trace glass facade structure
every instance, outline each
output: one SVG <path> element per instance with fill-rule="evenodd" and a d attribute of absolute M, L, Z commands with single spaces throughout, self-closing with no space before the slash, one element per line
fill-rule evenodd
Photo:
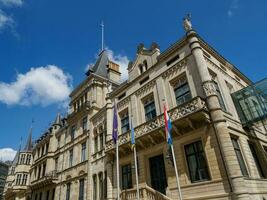
<path fill-rule="evenodd" d="M 267 78 L 265 78 L 265 79 L 247 87 L 240 90 L 232 94 L 232 97 L 239 116 L 241 121 L 244 126 L 250 126 L 254 123 L 260 121 L 261 121 L 266 125 L 267 125 L 266 121 L 267 117 Z"/>

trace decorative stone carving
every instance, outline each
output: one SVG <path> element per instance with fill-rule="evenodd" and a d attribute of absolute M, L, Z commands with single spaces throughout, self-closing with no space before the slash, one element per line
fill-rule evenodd
<path fill-rule="evenodd" d="M 183 25 L 186 32 L 190 31 L 191 30 L 192 30 L 191 15 L 192 14 L 188 14 L 184 17 L 183 21 Z"/>
<path fill-rule="evenodd" d="M 135 94 L 138 96 L 140 96 L 142 94 L 150 92 L 153 88 L 155 86 L 156 82 L 154 79 L 153 81 L 151 81 L 144 86 L 138 90 L 137 90 Z"/>
<path fill-rule="evenodd" d="M 206 96 L 209 97 L 207 96 L 217 95 L 215 84 L 213 81 L 207 81 L 203 83 L 203 88 Z"/>
<path fill-rule="evenodd" d="M 175 121 L 181 118 L 191 114 L 200 110 L 205 110 L 207 109 L 204 99 L 203 101 L 200 97 L 196 97 L 187 103 L 177 107 L 169 111 L 169 114 L 172 121 Z M 135 128 L 135 133 L 136 139 L 152 132 L 160 128 L 164 127 L 164 118 L 163 113 L 153 120 L 144 123 Z M 126 132 L 126 133 L 119 135 L 118 141 L 119 145 L 125 144 L 129 142 L 130 142 L 131 135 L 130 137 L 130 131 Z M 106 143 L 106 151 L 112 150 L 115 146 L 112 139 Z"/>
<path fill-rule="evenodd" d="M 118 110 L 120 110 L 128 105 L 130 100 L 130 97 L 128 97 L 118 102 L 117 106 L 118 108 Z"/>
<path fill-rule="evenodd" d="M 178 72 L 178 70 L 182 69 L 182 67 L 186 66 L 187 62 L 187 59 L 184 59 L 180 61 L 179 62 L 170 68 L 162 74 L 162 76 L 165 80 L 167 77 L 171 77 Z"/>

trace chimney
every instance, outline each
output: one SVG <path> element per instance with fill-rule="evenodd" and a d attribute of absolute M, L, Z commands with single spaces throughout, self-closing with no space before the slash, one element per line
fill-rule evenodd
<path fill-rule="evenodd" d="M 119 70 L 119 67 L 121 67 L 117 64 L 109 60 L 108 62 L 107 69 L 108 75 L 108 79 L 112 80 L 113 81 L 118 83 L 120 82 L 121 74 Z"/>

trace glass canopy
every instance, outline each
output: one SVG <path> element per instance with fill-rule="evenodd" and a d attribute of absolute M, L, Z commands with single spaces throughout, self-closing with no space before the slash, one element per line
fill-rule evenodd
<path fill-rule="evenodd" d="M 253 123 L 266 120 L 267 116 L 267 78 L 264 79 L 254 84 L 233 93 L 232 96 L 235 105 L 239 116 L 241 121 L 244 126 L 251 126 Z"/>

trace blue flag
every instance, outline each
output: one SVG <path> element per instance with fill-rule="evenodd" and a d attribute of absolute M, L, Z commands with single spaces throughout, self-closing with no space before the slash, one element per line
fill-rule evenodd
<path fill-rule="evenodd" d="M 133 149 L 135 145 L 135 138 L 134 129 L 132 121 L 132 117 L 131 119 L 131 148 Z"/>
<path fill-rule="evenodd" d="M 112 137 L 115 144 L 117 143 L 118 137 L 118 127 L 117 112 L 116 103 L 114 103 L 114 108 L 113 123 L 113 130 Z"/>

